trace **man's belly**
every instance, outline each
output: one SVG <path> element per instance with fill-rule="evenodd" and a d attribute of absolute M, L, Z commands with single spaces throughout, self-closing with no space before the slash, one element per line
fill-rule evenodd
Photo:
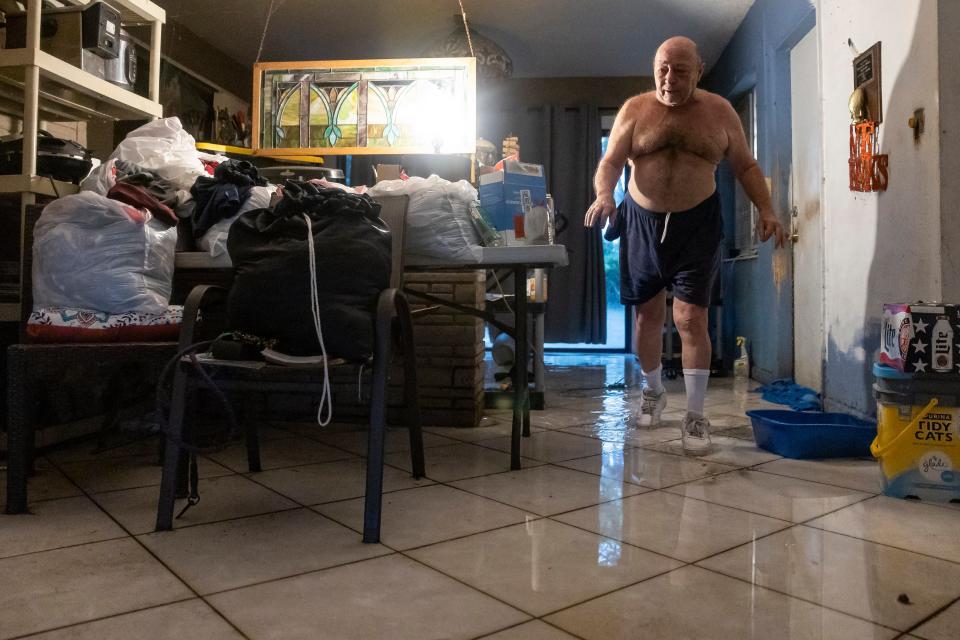
<path fill-rule="evenodd" d="M 663 151 L 647 156 L 642 156 L 632 160 L 632 176 L 628 188 L 633 199 L 641 206 L 651 211 L 665 212 L 691 209 L 712 195 L 716 189 L 715 176 L 716 165 L 702 158 L 689 154 Z"/>

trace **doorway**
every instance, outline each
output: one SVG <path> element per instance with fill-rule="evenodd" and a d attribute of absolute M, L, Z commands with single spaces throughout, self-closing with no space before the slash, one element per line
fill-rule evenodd
<path fill-rule="evenodd" d="M 825 345 L 823 291 L 823 224 L 821 207 L 822 167 L 822 115 L 819 78 L 818 29 L 814 26 L 790 51 L 792 163 L 790 178 L 790 227 L 788 231 L 792 239 L 793 279 L 794 377 L 799 384 L 822 392 Z"/>
<path fill-rule="evenodd" d="M 632 352 L 632 344 L 633 322 L 631 309 L 620 304 L 620 287 L 619 252 L 620 242 L 619 238 L 613 241 L 603 241 L 603 255 L 605 274 L 606 306 L 605 310 L 606 326 L 606 340 L 602 343 L 546 343 L 544 346 L 547 351 L 608 352 Z M 615 203 L 619 206 L 625 196 L 629 169 L 625 167 L 614 190 Z M 601 157 L 606 154 L 613 115 L 602 117 Z"/>

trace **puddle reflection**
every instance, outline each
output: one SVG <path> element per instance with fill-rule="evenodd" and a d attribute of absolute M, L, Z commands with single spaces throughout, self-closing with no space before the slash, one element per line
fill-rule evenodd
<path fill-rule="evenodd" d="M 616 539 L 621 538 L 623 527 L 623 510 L 621 500 L 623 496 L 624 445 L 610 442 L 604 442 L 601 457 L 602 462 L 599 486 L 599 493 L 602 500 L 608 501 L 600 506 L 598 517 L 601 531 L 608 531 L 611 538 L 602 540 L 598 543 L 597 560 L 598 566 L 615 566 L 619 563 L 622 553 L 622 546 Z"/>

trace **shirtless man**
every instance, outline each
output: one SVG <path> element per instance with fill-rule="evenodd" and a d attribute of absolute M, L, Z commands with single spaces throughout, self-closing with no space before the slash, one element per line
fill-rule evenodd
<path fill-rule="evenodd" d="M 667 287 L 673 290 L 673 317 L 681 338 L 683 371 L 687 395 L 687 412 L 682 422 L 683 449 L 700 454 L 710 449 L 709 424 L 703 410 L 711 359 L 707 312 L 721 257 L 722 222 L 715 180 L 716 166 L 726 157 L 735 175 L 759 211 L 759 234 L 762 242 L 774 237 L 777 248 L 784 245 L 784 232 L 774 212 L 765 179 L 750 150 L 737 113 L 726 99 L 696 87 L 705 69 L 694 41 L 676 36 L 661 44 L 654 59 L 655 91 L 633 97 L 624 104 L 615 119 L 606 154 L 599 164 L 594 183 L 597 196 L 584 218 L 587 227 L 610 222 L 607 238 L 620 236 L 621 303 L 636 307 L 636 350 L 645 378 L 641 404 L 640 424 L 657 425 L 667 400 L 661 380 L 662 329 L 665 321 Z M 618 211 L 612 192 L 628 160 L 632 168 L 628 192 Z"/>

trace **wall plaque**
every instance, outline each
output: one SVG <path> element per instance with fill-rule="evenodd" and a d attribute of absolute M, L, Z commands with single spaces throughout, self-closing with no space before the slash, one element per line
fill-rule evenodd
<path fill-rule="evenodd" d="M 862 88 L 866 96 L 868 119 L 876 123 L 881 123 L 883 118 L 882 107 L 881 80 L 881 43 L 878 42 L 867 50 L 856 57 L 853 62 L 854 89 Z"/>

